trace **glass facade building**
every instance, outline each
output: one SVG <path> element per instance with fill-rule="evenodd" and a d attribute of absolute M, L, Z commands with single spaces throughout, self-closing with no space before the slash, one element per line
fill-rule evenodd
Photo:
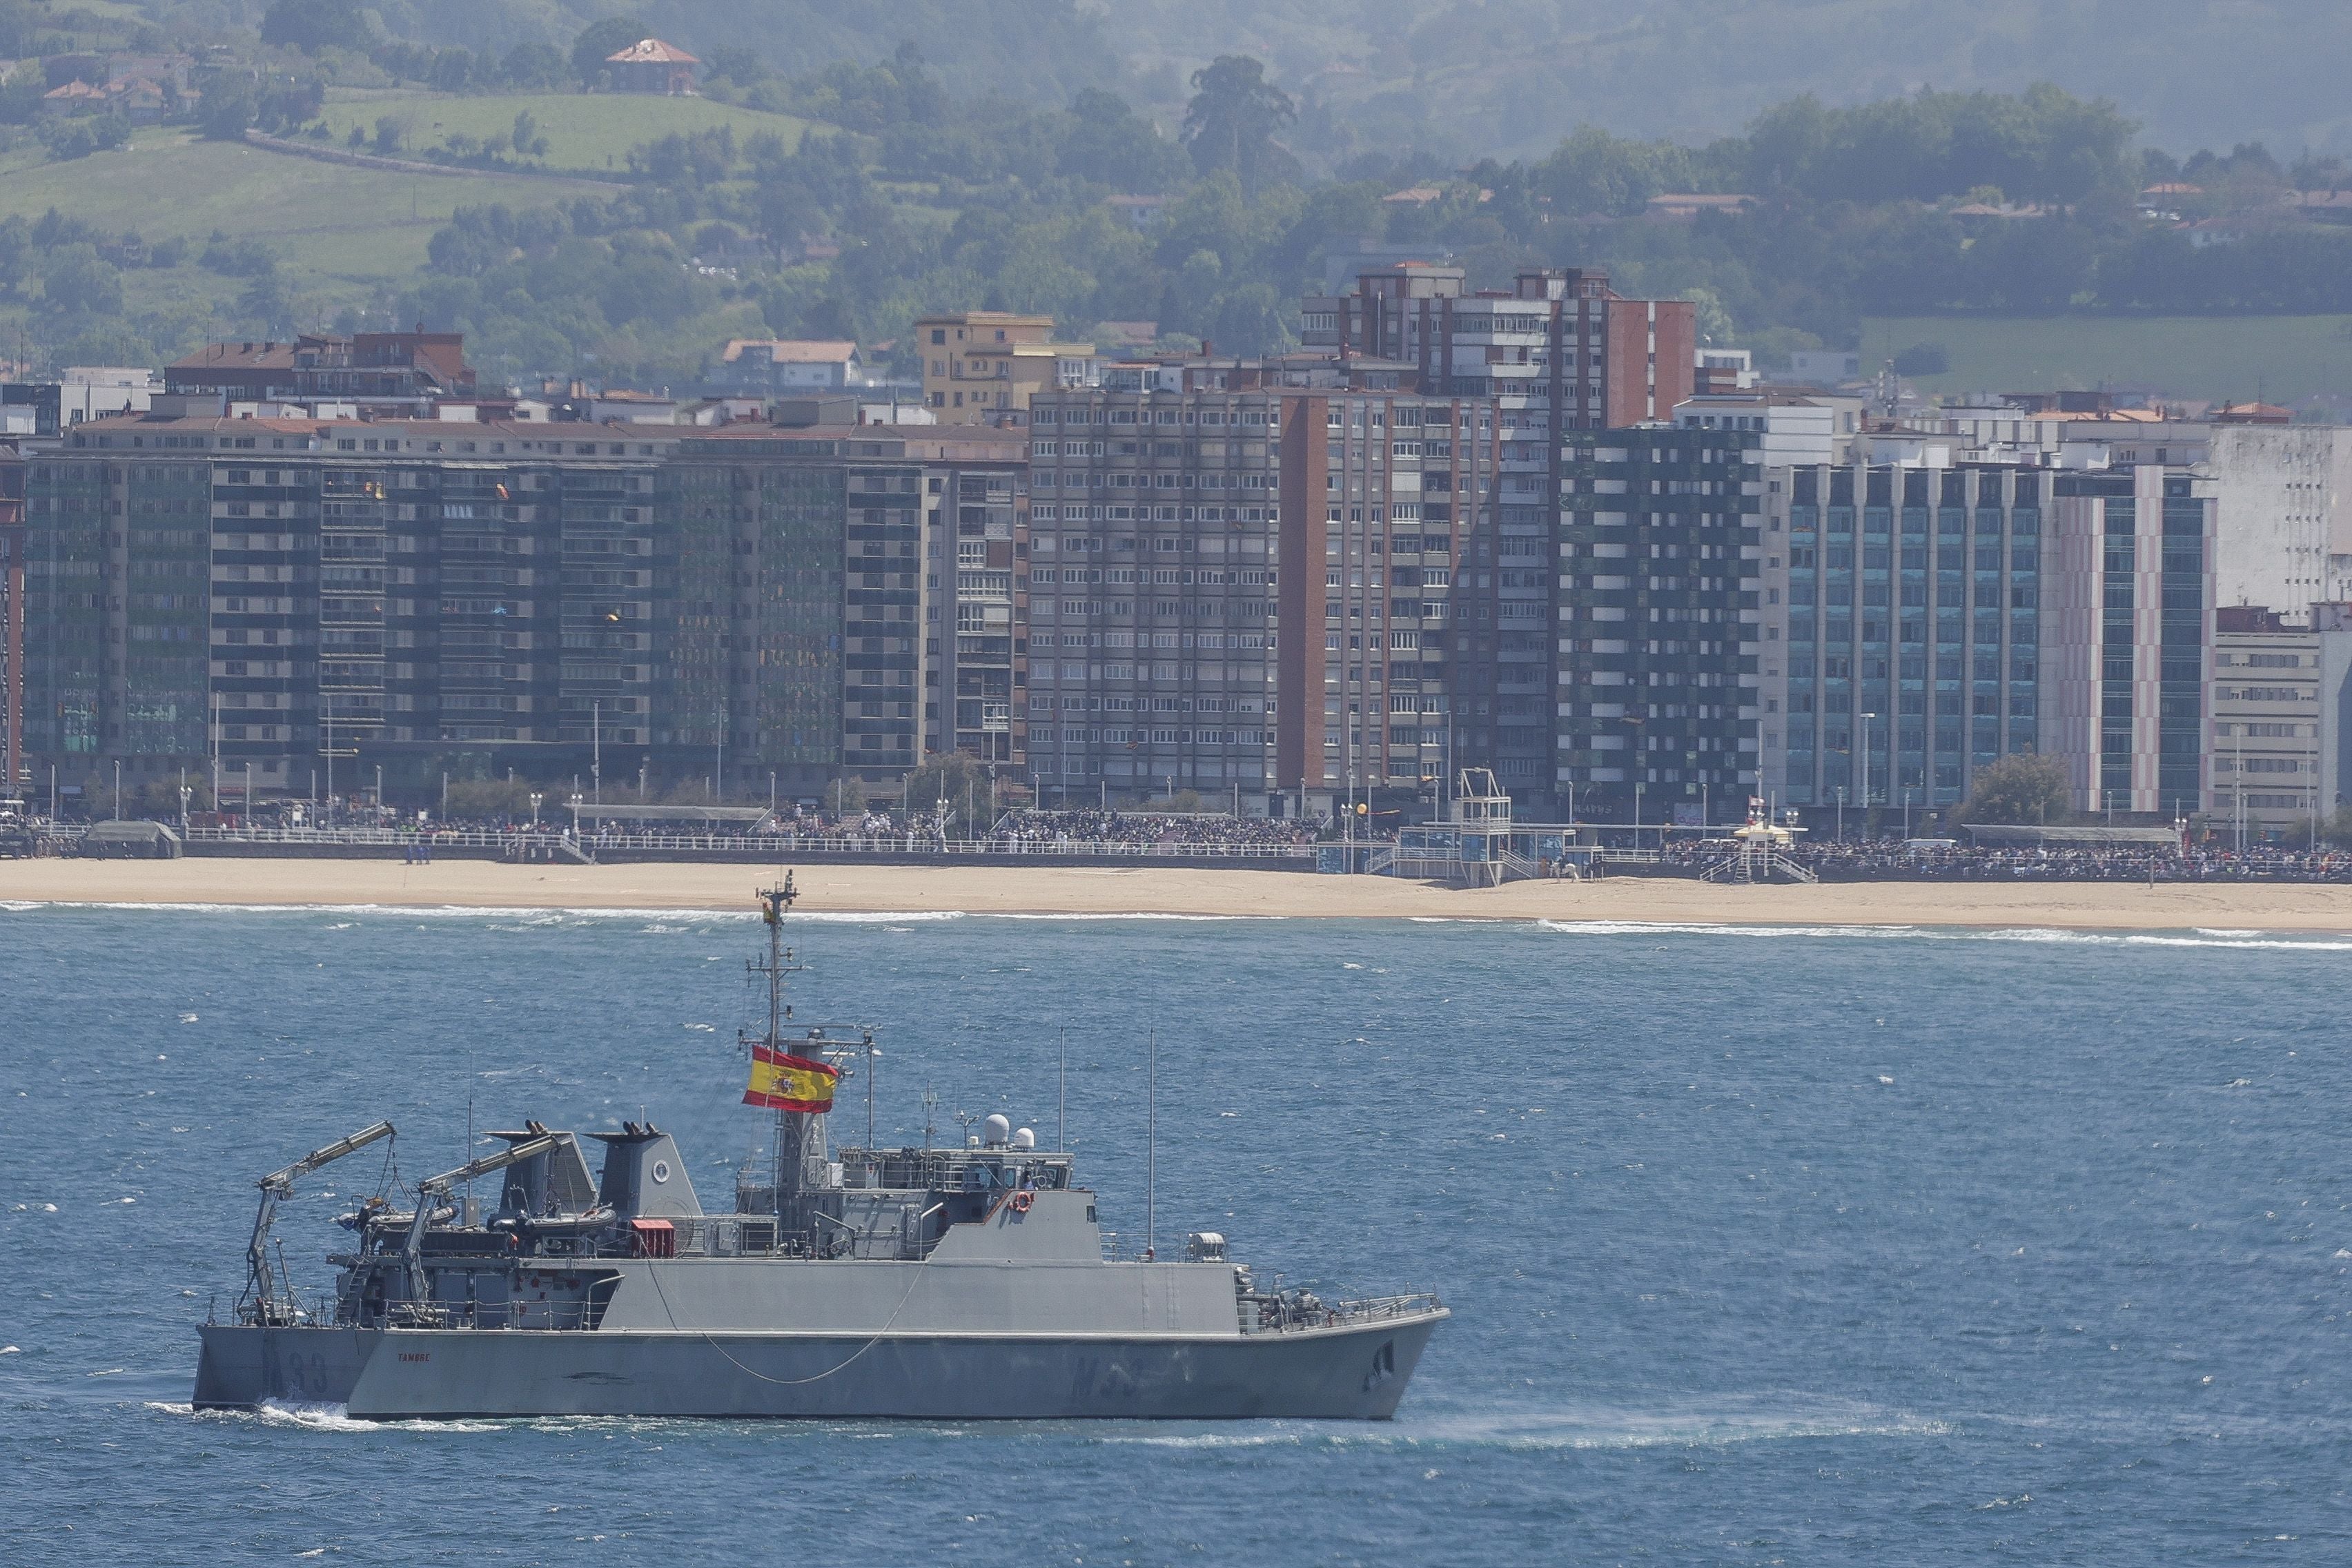
<path fill-rule="evenodd" d="M 1764 743 L 1768 790 L 1781 805 L 1940 807 L 1964 798 L 1974 773 L 2006 753 L 2039 751 L 2042 713 L 2042 604 L 2045 514 L 2052 475 L 1999 466 L 1946 468 L 1800 466 L 1769 474 L 1765 544 Z"/>

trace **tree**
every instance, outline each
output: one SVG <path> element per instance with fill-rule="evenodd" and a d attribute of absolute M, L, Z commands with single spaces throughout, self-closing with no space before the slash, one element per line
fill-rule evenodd
<path fill-rule="evenodd" d="M 367 18 L 356 0 L 274 0 L 263 16 L 259 37 L 265 44 L 298 48 L 313 55 L 329 47 L 363 53 L 372 42 Z"/>
<path fill-rule="evenodd" d="M 940 823 L 948 838 L 971 838 L 983 836 L 992 825 L 989 771 L 968 754 L 959 752 L 933 757 L 906 776 L 901 807 L 907 818 L 926 824 Z"/>
<path fill-rule="evenodd" d="M 48 304 L 59 310 L 99 315 L 118 315 L 123 308 L 123 291 L 119 269 L 98 257 L 93 247 L 75 245 L 58 253 L 44 272 L 44 292 Z"/>
<path fill-rule="evenodd" d="M 2068 818 L 2070 788 L 2064 764 L 2053 757 L 2020 753 L 2005 756 L 1978 772 L 1969 795 L 1954 816 L 1958 823 L 1995 825 L 2057 825 Z"/>
<path fill-rule="evenodd" d="M 571 57 L 573 74 L 584 87 L 594 88 L 604 74 L 606 61 L 614 54 L 650 36 L 645 22 L 631 16 L 605 17 L 589 25 L 575 39 Z"/>
<path fill-rule="evenodd" d="M 214 82 L 204 94 L 198 121 L 203 136 L 210 139 L 241 141 L 254 119 L 255 102 L 250 84 L 224 76 Z"/>
<path fill-rule="evenodd" d="M 511 134 L 511 144 L 518 158 L 544 158 L 550 150 L 547 138 L 540 133 L 535 119 L 525 110 L 515 116 Z"/>
<path fill-rule="evenodd" d="M 1202 175 L 1223 170 L 1234 172 L 1250 190 L 1293 175 L 1297 162 L 1273 141 L 1276 133 L 1297 119 L 1294 100 L 1264 79 L 1264 64 L 1247 56 L 1221 56 L 1190 78 L 1195 94 L 1187 108 L 1181 135 Z"/>

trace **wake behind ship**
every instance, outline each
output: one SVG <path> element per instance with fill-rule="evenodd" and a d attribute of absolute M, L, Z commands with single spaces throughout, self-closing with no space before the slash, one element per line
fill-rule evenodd
<path fill-rule="evenodd" d="M 327 1260 L 338 1268 L 331 1300 L 299 1300 L 272 1254 L 276 1209 L 303 1175 L 394 1134 L 381 1121 L 266 1177 L 234 1321 L 204 1324 L 194 1401 L 198 1408 L 247 1408 L 268 1401 L 338 1404 L 360 1419 L 571 1415 L 970 1418 L 1390 1418 L 1444 1308 L 1427 1294 L 1334 1301 L 1262 1279 L 1211 1231 L 1189 1235 L 1181 1260 L 1113 1256 L 1069 1153 L 1036 1149 L 1032 1132 L 992 1115 L 962 1148 L 828 1148 L 826 1121 L 845 1067 L 874 1047 L 870 1030 L 785 1031 L 783 928 L 793 895 L 790 879 L 764 893 L 769 1027 L 753 1040 L 747 1102 L 773 1113 L 772 1149 L 738 1173 L 731 1210 L 705 1212 L 676 1141 L 648 1123 L 584 1136 L 603 1152 L 593 1176 L 583 1135 L 538 1124 L 491 1134 L 507 1147 L 402 1192 L 388 1189 L 341 1217 L 355 1243 Z M 460 1190 L 495 1174 L 500 1192 L 488 1214 Z"/>

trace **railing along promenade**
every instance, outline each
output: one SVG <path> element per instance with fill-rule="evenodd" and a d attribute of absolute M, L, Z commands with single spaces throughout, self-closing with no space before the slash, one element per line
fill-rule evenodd
<path fill-rule="evenodd" d="M 1002 837 L 976 839 L 945 839 L 923 834 L 716 834 L 666 832 L 606 832 L 577 837 L 557 830 L 448 828 L 421 832 L 383 827 L 329 827 L 316 828 L 198 826 L 186 830 L 185 838 L 191 851 L 233 854 L 237 848 L 265 848 L 298 854 L 306 849 L 425 850 L 465 856 L 530 859 L 681 854 L 754 860 L 801 858 L 961 859 L 1077 858 L 1171 862 L 1211 861 L 1270 866 L 1314 861 L 1315 845 L 1304 844 L 1142 842 Z"/>

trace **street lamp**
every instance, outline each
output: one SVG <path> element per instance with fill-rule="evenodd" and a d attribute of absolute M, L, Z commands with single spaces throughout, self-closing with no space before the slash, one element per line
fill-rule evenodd
<path fill-rule="evenodd" d="M 1864 722 L 1863 736 L 1863 764 L 1861 805 L 1864 815 L 1864 832 L 1867 837 L 1868 829 L 1867 813 L 1871 804 L 1872 724 L 1880 716 L 1874 712 L 1864 711 L 1860 716 Z"/>
<path fill-rule="evenodd" d="M 531 819 L 534 829 L 539 826 L 541 806 L 544 797 L 543 792 L 535 790 L 529 794 L 532 815 Z"/>

